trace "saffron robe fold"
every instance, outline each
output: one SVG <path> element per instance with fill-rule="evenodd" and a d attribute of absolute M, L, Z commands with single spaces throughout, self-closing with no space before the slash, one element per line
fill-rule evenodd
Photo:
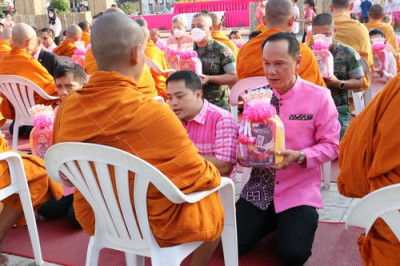
<path fill-rule="evenodd" d="M 72 41 L 68 40 L 64 40 L 60 45 L 55 48 L 54 47 L 53 53 L 59 56 L 64 56 L 71 57 L 73 56 L 76 49 L 75 43 Z"/>
<path fill-rule="evenodd" d="M 213 39 L 222 43 L 229 47 L 235 55 L 235 58 L 237 55 L 239 50 L 235 43 L 234 43 L 221 31 L 213 31 L 211 34 L 211 35 Z"/>
<path fill-rule="evenodd" d="M 14 46 L 11 51 L 9 55 L 5 56 L 0 61 L 0 74 L 17 75 L 25 78 L 31 81 L 37 85 L 45 91 L 48 95 L 55 96 L 57 95 L 54 79 L 42 65 L 28 53 L 24 50 L 20 48 Z M 14 109 L 10 102 L 4 97 L 0 105 L 0 110 L 3 116 L 8 119 L 15 119 L 15 114 Z M 52 105 L 60 101 L 58 100 L 52 100 L 54 101 L 45 100 L 35 93 L 35 101 L 37 104 Z"/>
<path fill-rule="evenodd" d="M 262 44 L 265 39 L 274 34 L 282 32 L 282 30 L 275 28 L 271 29 L 267 29 L 257 36 L 245 43 L 239 50 L 237 58 L 237 74 L 239 80 L 250 77 L 260 76 L 264 76 L 263 65 Z M 317 61 L 314 54 L 310 48 L 299 42 L 300 46 L 300 55 L 303 57 L 299 67 L 295 72 L 303 79 L 320 86 L 326 87 L 319 69 Z"/>
<path fill-rule="evenodd" d="M 152 40 L 149 40 L 146 44 L 145 54 L 147 58 L 151 59 L 152 61 L 156 63 L 161 70 L 167 70 L 168 66 L 165 59 L 165 55 L 163 51 L 162 51 L 156 46 Z M 155 86 L 157 90 L 159 96 L 163 97 L 165 101 L 167 99 L 166 84 L 166 80 L 168 76 L 168 74 L 162 74 L 158 73 L 152 68 L 150 68 L 150 71 L 155 83 Z"/>
<path fill-rule="evenodd" d="M 150 71 L 150 70 L 146 64 L 144 66 L 143 72 L 137 84 L 138 89 L 143 93 L 149 95 L 153 97 L 157 96 L 157 91 L 156 87 L 155 82 Z M 84 68 L 86 72 L 88 75 L 92 75 L 94 72 L 98 70 L 97 63 L 93 55 L 91 47 L 86 53 L 85 55 Z"/>
<path fill-rule="evenodd" d="M 90 36 L 89 32 L 87 32 L 83 31 L 82 33 L 81 42 L 82 40 L 85 44 L 85 48 L 86 47 L 90 44 Z"/>
<path fill-rule="evenodd" d="M 202 158 L 194 145 L 188 137 L 186 131 L 177 117 L 168 106 L 152 99 L 138 90 L 134 80 L 114 72 L 97 71 L 91 77 L 89 81 L 82 89 L 75 91 L 67 96 L 60 106 L 53 127 L 53 143 L 66 142 L 84 142 L 102 144 L 117 148 L 138 156 L 156 167 L 163 173 L 185 194 L 197 191 L 202 191 L 214 188 L 220 184 L 220 176 L 218 171 L 213 165 Z M 222 232 L 224 221 L 224 212 L 218 194 L 214 193 L 197 203 L 174 204 L 165 198 L 154 186 L 150 184 L 147 199 L 149 222 L 158 244 L 164 247 L 192 241 L 202 240 L 207 241 L 216 239 Z M 74 208 L 76 216 L 86 233 L 90 235 L 94 234 L 95 221 L 92 209 L 79 191 L 74 191 Z M 129 183 L 133 184 L 134 178 L 132 174 Z"/>
<path fill-rule="evenodd" d="M 48 176 L 45 167 L 44 160 L 36 156 L 20 153 L 23 163 L 25 171 L 33 207 L 36 210 L 53 196 L 57 200 L 61 198 L 63 194 L 63 189 L 62 185 L 51 180 Z M 0 161 L 0 188 L 8 186 L 11 182 L 8 165 L 6 161 Z M 18 194 L 14 194 L 6 198 L 1 201 L 5 205 L 15 209 L 22 210 L 22 206 Z M 10 150 L 5 139 L 0 136 L 0 152 L 5 152 Z M 24 223 L 23 219 L 18 222 L 18 225 L 23 225 Z"/>
<path fill-rule="evenodd" d="M 357 115 L 350 125 L 340 143 L 339 150 L 339 162 L 340 170 L 338 181 L 339 192 L 345 196 L 360 198 L 377 189 L 400 182 L 400 139 L 397 134 L 400 130 L 400 116 L 399 112 L 400 100 L 400 74 L 392 78 L 386 85 L 371 101 L 361 114 Z M 367 236 L 361 235 L 358 240 L 361 255 L 364 265 L 398 265 L 400 260 L 400 243 L 393 233 L 387 226 L 383 220 L 378 219 L 373 226 Z"/>
<path fill-rule="evenodd" d="M 4 57 L 4 56 L 9 54 L 12 49 L 10 42 L 7 40 L 0 40 L 0 57 Z"/>
<path fill-rule="evenodd" d="M 358 52 L 360 56 L 364 58 L 367 62 L 372 71 L 373 69 L 373 65 L 372 50 L 368 30 L 363 24 L 356 20 L 352 20 L 348 14 L 342 13 L 332 15 L 333 16 L 336 31 L 335 38 L 337 40 L 341 43 L 345 45 L 349 46 Z M 364 90 L 368 88 L 371 82 L 365 74 L 364 78 L 364 82 L 363 86 L 360 90 Z"/>

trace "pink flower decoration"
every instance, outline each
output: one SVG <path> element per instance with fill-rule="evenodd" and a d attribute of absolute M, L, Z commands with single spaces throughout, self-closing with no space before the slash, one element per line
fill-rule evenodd
<path fill-rule="evenodd" d="M 329 43 L 322 41 L 319 41 L 315 42 L 315 43 L 312 48 L 314 51 L 329 50 Z"/>
<path fill-rule="evenodd" d="M 264 99 L 255 99 L 245 104 L 245 107 L 243 113 L 243 119 L 244 119 L 250 122 L 259 122 L 267 120 L 272 117 L 276 115 L 276 111 L 275 107 L 271 105 Z"/>
<path fill-rule="evenodd" d="M 374 43 L 370 46 L 372 46 L 372 50 L 375 51 L 381 51 L 386 49 L 386 44 L 382 43 Z"/>
<path fill-rule="evenodd" d="M 244 134 L 240 134 L 238 138 L 239 143 L 246 144 L 250 144 L 255 143 L 256 139 L 255 137 L 245 136 Z"/>
<path fill-rule="evenodd" d="M 86 53 L 86 49 L 81 48 L 77 48 L 76 50 L 75 48 L 74 55 L 85 55 Z"/>
<path fill-rule="evenodd" d="M 45 127 L 51 127 L 53 124 L 54 116 L 52 115 L 41 114 L 36 117 L 35 118 L 33 123 L 34 125 L 34 127 L 40 127 L 38 128 Z"/>

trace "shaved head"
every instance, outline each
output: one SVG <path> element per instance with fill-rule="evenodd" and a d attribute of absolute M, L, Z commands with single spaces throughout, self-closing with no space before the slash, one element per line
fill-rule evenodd
<path fill-rule="evenodd" d="M 378 4 L 375 4 L 371 6 L 369 13 L 369 15 L 371 18 L 376 20 L 381 19 L 384 17 L 385 13 L 384 7 L 382 5 Z"/>
<path fill-rule="evenodd" d="M 12 34 L 12 42 L 14 46 L 24 49 L 27 47 L 28 43 L 27 44 L 28 41 L 36 43 L 36 39 L 37 39 L 35 30 L 30 26 L 24 23 L 18 23 L 13 27 Z"/>
<path fill-rule="evenodd" d="M 66 40 L 76 41 L 79 40 L 82 35 L 82 30 L 78 25 L 72 24 L 66 29 Z"/>
<path fill-rule="evenodd" d="M 212 21 L 212 25 L 213 27 L 217 27 L 221 24 L 221 20 L 217 14 L 213 13 L 211 13 L 207 14 L 211 17 Z"/>
<path fill-rule="evenodd" d="M 198 13 L 193 16 L 193 18 L 204 18 L 203 23 L 204 21 L 205 27 L 211 27 L 213 25 L 212 20 L 213 19 L 209 16 L 210 15 L 202 12 L 200 13 Z"/>
<path fill-rule="evenodd" d="M 293 5 L 291 1 L 287 0 L 269 0 L 266 5 L 265 10 L 266 25 L 270 28 L 273 27 L 280 26 L 287 23 L 293 16 Z"/>
<path fill-rule="evenodd" d="M 85 21 L 81 22 L 80 21 L 78 25 L 82 30 L 83 31 L 89 32 L 89 23 Z"/>
<path fill-rule="evenodd" d="M 9 28 L 4 28 L 3 32 L 1 34 L 1 39 L 4 40 L 11 40 L 12 36 L 12 28 L 8 27 Z"/>
<path fill-rule="evenodd" d="M 104 13 L 111 13 L 116 12 L 120 13 L 125 14 L 124 11 L 117 7 L 111 7 L 107 9 L 106 10 Z"/>
<path fill-rule="evenodd" d="M 332 6 L 335 8 L 340 8 L 338 9 L 345 8 L 346 8 L 350 7 L 351 1 L 352 0 L 332 0 Z"/>
<path fill-rule="evenodd" d="M 139 64 L 140 70 L 140 74 L 143 69 L 144 59 L 144 54 L 143 55 L 143 62 L 138 63 L 141 59 L 142 53 L 144 52 L 145 40 L 142 28 L 134 21 L 129 17 L 119 12 L 110 12 L 112 13 L 107 13 L 100 17 L 93 26 L 91 33 L 92 52 L 97 62 L 99 70 L 118 71 L 114 69 L 130 68 L 134 65 Z M 107 38 L 103 37 L 107 34 Z M 139 59 L 135 59 L 137 56 Z"/>

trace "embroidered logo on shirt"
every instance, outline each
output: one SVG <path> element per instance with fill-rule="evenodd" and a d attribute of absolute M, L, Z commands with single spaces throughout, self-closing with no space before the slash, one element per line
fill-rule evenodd
<path fill-rule="evenodd" d="M 227 57 L 231 56 L 233 54 L 231 50 L 230 49 L 226 49 L 228 50 L 223 51 L 224 56 Z"/>
<path fill-rule="evenodd" d="M 354 55 L 356 60 L 357 60 L 357 61 L 361 59 L 361 57 L 359 53 L 357 51 Z"/>
<path fill-rule="evenodd" d="M 313 115 L 311 114 L 291 114 L 289 118 L 289 120 L 311 120 L 313 117 Z"/>

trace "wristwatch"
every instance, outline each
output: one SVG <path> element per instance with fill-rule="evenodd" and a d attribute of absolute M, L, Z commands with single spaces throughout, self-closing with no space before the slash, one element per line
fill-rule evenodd
<path fill-rule="evenodd" d="M 344 89 L 345 84 L 344 81 L 340 81 L 339 88 L 340 89 Z"/>
<path fill-rule="evenodd" d="M 301 164 L 305 159 L 305 153 L 303 151 L 299 151 L 300 153 L 300 155 L 297 161 L 295 161 L 299 164 Z"/>

